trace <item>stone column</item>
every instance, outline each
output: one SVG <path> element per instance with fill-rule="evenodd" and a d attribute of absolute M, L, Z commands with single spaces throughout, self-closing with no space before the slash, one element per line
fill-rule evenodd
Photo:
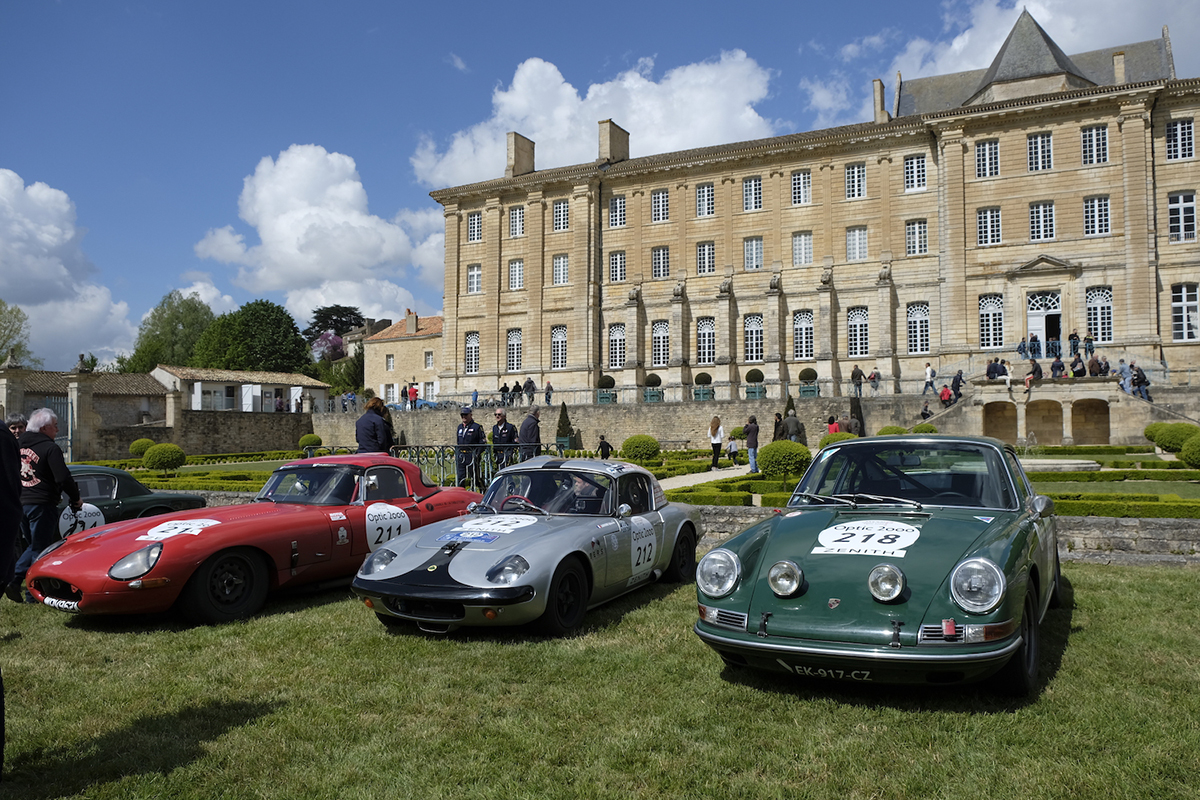
<path fill-rule="evenodd" d="M 1026 407 L 1028 399 L 1015 403 L 1017 419 L 1017 440 L 1016 444 L 1023 447 L 1027 442 L 1027 430 Z"/>
<path fill-rule="evenodd" d="M 1069 399 L 1065 398 L 1060 402 L 1062 423 L 1062 437 L 1061 444 L 1064 446 L 1069 446 L 1074 444 L 1073 433 L 1073 402 Z"/>
<path fill-rule="evenodd" d="M 68 375 L 68 398 L 70 402 L 72 418 L 70 422 L 70 430 L 71 434 L 67 456 L 68 461 L 89 460 L 95 458 L 96 448 L 95 438 L 96 434 L 96 423 L 93 400 L 93 392 L 94 376 L 90 373 L 81 372 Z"/>

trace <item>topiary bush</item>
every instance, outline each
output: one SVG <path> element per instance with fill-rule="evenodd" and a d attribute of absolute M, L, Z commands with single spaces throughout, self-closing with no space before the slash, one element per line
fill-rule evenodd
<path fill-rule="evenodd" d="M 646 461 L 658 458 L 661 450 L 660 444 L 654 437 L 647 435 L 635 435 L 626 439 L 621 447 L 622 457 L 628 460 L 637 461 Z"/>
<path fill-rule="evenodd" d="M 899 426 L 889 425 L 883 427 L 877 431 L 877 436 L 894 435 L 900 435 L 905 434 L 908 432 L 906 428 Z"/>
<path fill-rule="evenodd" d="M 129 447 L 130 454 L 137 458 L 141 458 L 149 448 L 153 447 L 155 443 L 152 439 L 146 438 L 140 438 L 131 443 Z"/>
<path fill-rule="evenodd" d="M 155 445 L 146 450 L 142 458 L 143 465 L 148 469 L 162 471 L 164 475 L 175 471 L 186 463 L 187 458 L 182 448 L 175 444 L 166 443 Z"/>
<path fill-rule="evenodd" d="M 919 434 L 934 434 L 938 433 L 938 429 L 932 424 L 925 422 L 913 427 L 912 432 Z"/>
<path fill-rule="evenodd" d="M 855 434 L 848 432 L 838 432 L 827 434 L 821 438 L 818 445 L 819 450 L 831 444 L 846 440 L 858 438 Z"/>
<path fill-rule="evenodd" d="M 803 381 L 813 381 L 817 380 L 818 374 L 816 370 L 810 367 L 801 370 L 798 376 L 798 380 Z"/>
<path fill-rule="evenodd" d="M 561 405 L 556 430 L 556 437 L 563 438 L 570 438 L 572 431 L 565 400 Z"/>
<path fill-rule="evenodd" d="M 694 377 L 694 385 L 703 386 L 711 385 L 712 381 L 712 377 L 709 373 L 701 372 Z"/>
<path fill-rule="evenodd" d="M 756 368 L 748 371 L 745 377 L 746 382 L 754 384 L 764 382 L 764 375 L 762 371 Z"/>
<path fill-rule="evenodd" d="M 1152 442 L 1156 442 L 1156 438 L 1159 432 L 1165 428 L 1170 423 L 1158 422 L 1147 425 L 1144 429 L 1144 434 L 1145 438 Z"/>
<path fill-rule="evenodd" d="M 1200 432 L 1200 427 L 1187 423 L 1170 423 L 1157 431 L 1156 444 L 1166 452 L 1179 453 L 1187 441 Z"/>
<path fill-rule="evenodd" d="M 608 390 L 614 388 L 615 384 L 615 379 L 610 375 L 602 375 L 599 379 L 597 384 L 598 388 Z"/>
<path fill-rule="evenodd" d="M 1200 435 L 1190 437 L 1185 441 L 1178 454 L 1179 459 L 1189 467 L 1195 469 L 1200 469 Z"/>
<path fill-rule="evenodd" d="M 788 440 L 782 440 L 765 445 L 758 450 L 757 463 L 760 472 L 767 477 L 779 478 L 804 473 L 813 459 L 810 450 L 804 445 Z"/>
<path fill-rule="evenodd" d="M 316 434 L 304 434 L 299 440 L 298 445 L 301 450 L 307 447 L 311 447 L 320 446 L 323 442 L 322 438 Z"/>
<path fill-rule="evenodd" d="M 730 434 L 730 438 L 738 440 L 745 440 L 746 437 L 743 425 L 737 427 L 733 428 Z"/>
<path fill-rule="evenodd" d="M 661 377 L 656 374 L 652 373 L 645 376 L 645 386 L 650 387 L 657 387 L 661 385 Z"/>

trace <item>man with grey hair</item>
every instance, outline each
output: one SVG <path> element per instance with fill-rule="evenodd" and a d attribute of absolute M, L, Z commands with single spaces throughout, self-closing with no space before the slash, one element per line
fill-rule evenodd
<path fill-rule="evenodd" d="M 30 532 L 30 545 L 18 559 L 12 581 L 6 589 L 6 596 L 15 600 L 20 597 L 20 584 L 36 556 L 59 538 L 57 522 L 59 514 L 57 504 L 61 493 L 66 493 L 72 510 L 77 512 L 82 506 L 80 492 L 66 465 L 62 451 L 55 441 L 58 431 L 58 417 L 50 408 L 39 408 L 31 414 L 26 432 L 18 440 L 21 452 L 21 501 Z M 32 596 L 26 591 L 25 602 L 34 602 Z"/>
<path fill-rule="evenodd" d="M 783 430 L 785 435 L 793 442 L 800 442 L 802 427 L 800 421 L 796 418 L 795 409 L 789 409 L 786 417 L 783 422 Z"/>
<path fill-rule="evenodd" d="M 522 421 L 518 435 L 518 442 L 520 446 L 520 457 L 523 462 L 540 454 L 540 406 L 532 405 L 529 410 L 528 414 Z"/>

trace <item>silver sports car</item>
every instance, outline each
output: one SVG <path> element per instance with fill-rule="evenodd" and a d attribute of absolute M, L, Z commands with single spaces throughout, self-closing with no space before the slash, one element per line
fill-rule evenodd
<path fill-rule="evenodd" d="M 644 468 L 621 462 L 539 457 L 502 470 L 494 478 L 483 499 L 464 516 L 419 528 L 380 547 L 364 563 L 353 582 L 353 589 L 386 625 L 408 620 L 429 632 L 446 632 L 461 626 L 518 625 L 535 621 L 543 633 L 566 636 L 580 629 L 585 612 L 653 580 L 692 581 L 695 569 L 695 549 L 701 535 L 699 509 L 666 501 L 659 483 Z"/>

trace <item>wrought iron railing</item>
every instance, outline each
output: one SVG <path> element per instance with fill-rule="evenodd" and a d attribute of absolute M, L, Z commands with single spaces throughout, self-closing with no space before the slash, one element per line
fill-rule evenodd
<path fill-rule="evenodd" d="M 462 455 L 463 479 L 468 487 L 480 491 L 489 484 L 495 473 L 504 467 L 538 455 L 553 454 L 563 456 L 565 448 L 556 444 L 543 443 L 539 445 L 439 445 L 417 444 L 393 446 L 389 452 L 392 456 L 410 461 L 420 467 L 423 473 L 440 485 L 446 486 L 459 484 L 459 456 Z M 316 445 L 304 447 L 305 457 L 312 458 L 321 455 L 354 454 L 358 447 L 343 445 Z"/>

